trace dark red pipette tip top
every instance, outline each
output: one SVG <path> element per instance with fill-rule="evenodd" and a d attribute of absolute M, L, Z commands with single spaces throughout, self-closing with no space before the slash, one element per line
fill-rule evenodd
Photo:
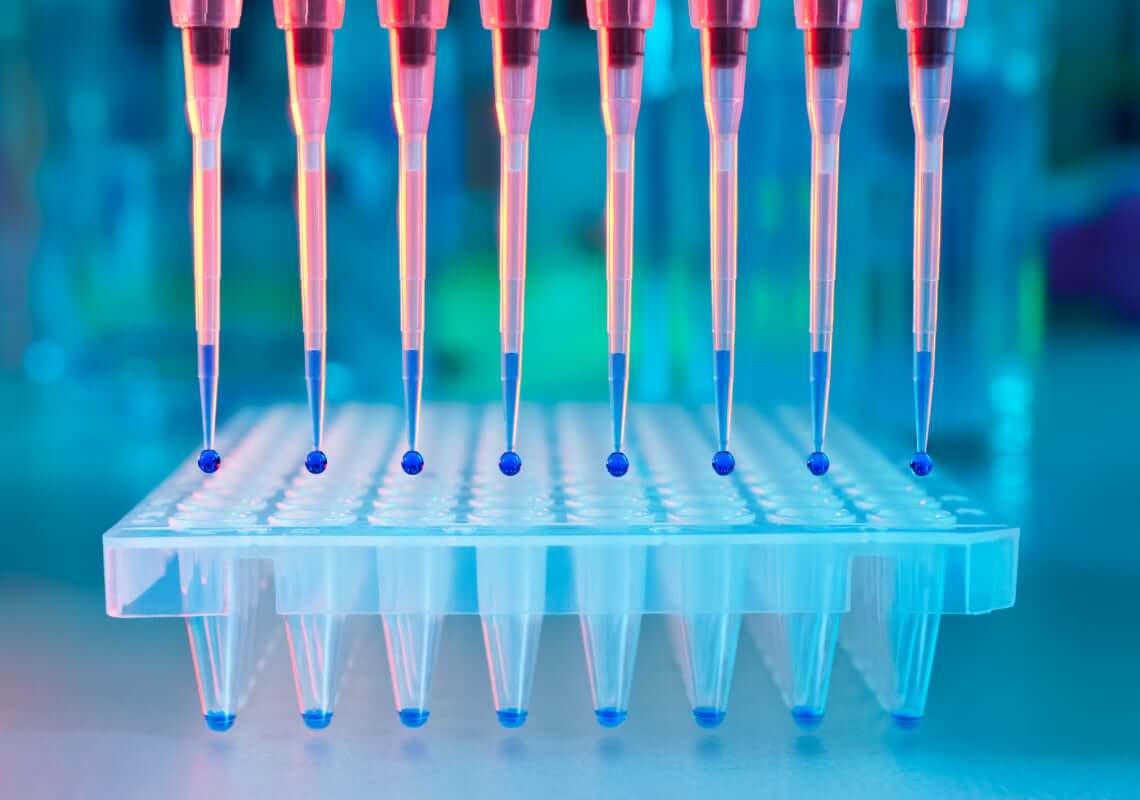
<path fill-rule="evenodd" d="M 223 27 L 209 26 L 193 26 L 186 29 L 189 35 L 190 51 L 195 64 L 203 66 L 214 66 L 220 64 L 224 58 L 230 54 L 230 30 Z"/>
<path fill-rule="evenodd" d="M 810 59 L 813 66 L 823 68 L 834 68 L 840 66 L 850 54 L 851 50 L 852 32 L 844 28 L 812 28 L 805 31 L 805 51 Z"/>
<path fill-rule="evenodd" d="M 604 37 L 609 67 L 626 68 L 633 66 L 644 56 L 645 48 L 645 31 L 637 28 L 613 28 L 604 30 Z"/>
<path fill-rule="evenodd" d="M 734 68 L 747 54 L 748 40 L 748 29 L 736 27 L 711 27 L 705 30 L 709 45 L 709 54 L 711 66 L 719 68 Z"/>
<path fill-rule="evenodd" d="M 918 66 L 932 68 L 944 66 L 953 55 L 955 46 L 956 34 L 955 30 L 949 28 L 931 27 L 922 27 L 909 30 L 908 38 L 908 51 Z"/>
<path fill-rule="evenodd" d="M 396 32 L 399 58 L 401 66 L 416 67 L 424 66 L 436 53 L 436 44 L 437 38 L 435 29 L 424 27 L 397 27 Z"/>
<path fill-rule="evenodd" d="M 527 28 L 503 28 L 498 31 L 501 43 L 501 61 L 504 67 L 528 67 L 538 55 L 539 50 L 540 30 Z"/>
<path fill-rule="evenodd" d="M 303 27 L 290 30 L 289 34 L 293 39 L 293 60 L 296 65 L 313 67 L 325 64 L 330 57 L 332 52 L 333 34 L 332 30 L 320 27 Z"/>

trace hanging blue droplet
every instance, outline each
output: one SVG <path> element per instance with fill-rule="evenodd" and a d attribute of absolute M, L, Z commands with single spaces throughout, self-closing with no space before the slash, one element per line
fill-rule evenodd
<path fill-rule="evenodd" d="M 403 456 L 401 460 L 401 465 L 404 472 L 409 475 L 417 475 L 421 473 L 424 467 L 424 458 L 420 452 L 413 450 L 408 450 Z"/>
<path fill-rule="evenodd" d="M 931 457 L 925 452 L 916 452 L 912 458 L 910 466 L 915 475 L 921 477 L 930 474 L 933 468 L 933 462 Z"/>
<path fill-rule="evenodd" d="M 614 477 L 619 477 L 623 476 L 627 473 L 630 465 L 628 457 L 623 453 L 619 451 L 615 451 L 608 456 L 606 463 L 606 468 L 610 475 Z"/>
<path fill-rule="evenodd" d="M 732 453 L 726 450 L 723 450 L 716 453 L 712 459 L 712 466 L 715 472 L 719 475 L 725 476 L 731 474 L 735 467 L 735 459 Z"/>
<path fill-rule="evenodd" d="M 312 450 L 306 457 L 305 462 L 305 466 L 309 473 L 316 475 L 323 473 L 327 469 L 328 460 L 326 454 L 319 450 Z"/>
<path fill-rule="evenodd" d="M 210 474 L 214 473 L 219 469 L 222 459 L 216 450 L 210 449 L 205 449 L 200 454 L 197 461 L 198 467 L 203 473 Z"/>
<path fill-rule="evenodd" d="M 830 465 L 829 457 L 822 451 L 817 451 L 810 454 L 806 463 L 809 470 L 814 476 L 822 476 L 828 472 Z"/>
<path fill-rule="evenodd" d="M 516 475 L 520 472 L 522 464 L 521 457 L 516 453 L 512 451 L 507 451 L 502 454 L 499 460 L 499 468 L 502 474 L 506 476 L 512 476 Z"/>

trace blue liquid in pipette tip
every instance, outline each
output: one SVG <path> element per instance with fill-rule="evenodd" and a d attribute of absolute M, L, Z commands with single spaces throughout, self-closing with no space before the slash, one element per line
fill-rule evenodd
<path fill-rule="evenodd" d="M 399 710 L 398 715 L 401 723 L 406 727 L 414 729 L 422 727 L 428 720 L 430 713 L 427 709 L 409 708 Z"/>
<path fill-rule="evenodd" d="M 627 719 L 628 713 L 627 709 L 621 709 L 614 707 L 603 707 L 595 710 L 595 715 L 598 723 L 605 728 L 615 728 L 619 726 Z"/>
<path fill-rule="evenodd" d="M 917 716 L 892 712 L 891 717 L 896 727 L 905 731 L 911 731 L 916 729 L 922 720 L 922 716 Z"/>
<path fill-rule="evenodd" d="M 522 462 L 521 457 L 516 453 L 512 451 L 507 451 L 502 454 L 499 460 L 499 468 L 502 474 L 509 477 L 517 475 L 521 471 Z"/>
<path fill-rule="evenodd" d="M 222 711 L 209 711 L 204 714 L 204 718 L 207 726 L 211 731 L 222 733 L 227 731 L 232 728 L 236 718 L 234 714 Z"/>
<path fill-rule="evenodd" d="M 626 353 L 615 352 L 610 354 L 610 373 L 609 377 L 610 391 L 610 403 L 612 418 L 612 427 L 613 449 L 620 452 L 623 445 L 622 439 L 624 428 L 626 406 L 625 401 L 628 370 L 628 361 Z"/>
<path fill-rule="evenodd" d="M 502 382 L 503 406 L 506 441 L 506 450 L 513 451 L 515 444 L 514 439 L 516 430 L 517 410 L 519 397 L 520 363 L 520 354 L 516 352 L 504 352 L 502 356 Z"/>
<path fill-rule="evenodd" d="M 214 446 L 214 441 L 216 414 L 218 355 L 216 346 L 210 344 L 198 345 L 198 373 L 203 436 L 205 450 L 212 450 Z"/>
<path fill-rule="evenodd" d="M 512 729 L 521 727 L 526 721 L 528 714 L 527 710 L 518 708 L 504 708 L 496 711 L 497 717 L 499 722 L 503 727 Z"/>
<path fill-rule="evenodd" d="M 305 460 L 305 466 L 308 472 L 315 475 L 319 475 L 325 471 L 328 464 L 328 460 L 326 455 L 323 451 L 317 450 L 313 450 L 307 456 Z"/>
<path fill-rule="evenodd" d="M 932 403 L 932 398 L 934 374 L 934 353 L 929 351 L 915 351 L 913 358 L 913 370 L 915 413 L 916 447 L 917 452 L 924 452 L 928 450 L 927 441 Z"/>
<path fill-rule="evenodd" d="M 807 467 L 812 474 L 816 476 L 822 476 L 828 472 L 830 465 L 829 457 L 821 451 L 817 451 L 810 454 L 806 462 Z"/>
<path fill-rule="evenodd" d="M 323 352 L 319 350 L 305 350 L 305 369 L 308 403 L 311 417 L 312 433 L 312 438 L 314 450 L 319 450 L 321 446 L 323 419 L 324 395 L 324 359 Z"/>
<path fill-rule="evenodd" d="M 724 720 L 726 715 L 726 711 L 712 707 L 702 707 L 693 708 L 693 713 L 694 719 L 698 726 L 705 729 L 712 729 L 718 727 Z"/>
<path fill-rule="evenodd" d="M 401 467 L 405 473 L 412 476 L 420 474 L 424 467 L 424 458 L 418 451 L 412 450 L 405 452 L 401 460 Z"/>
<path fill-rule="evenodd" d="M 714 385 L 718 430 L 718 438 L 719 450 L 727 452 L 732 400 L 733 376 L 733 353 L 729 350 L 719 350 L 714 352 Z"/>
<path fill-rule="evenodd" d="M 913 472 L 916 476 L 923 477 L 929 475 L 933 469 L 933 461 L 929 454 L 922 452 L 916 452 L 911 459 L 910 466 Z"/>
<path fill-rule="evenodd" d="M 304 723 L 310 730 L 325 730 L 330 724 L 333 716 L 333 712 L 320 709 L 310 709 L 305 711 L 301 715 Z"/>
<path fill-rule="evenodd" d="M 196 463 L 203 473 L 210 474 L 215 473 L 220 467 L 222 460 L 217 451 L 212 449 L 206 449 L 201 452 Z"/>
<path fill-rule="evenodd" d="M 824 717 L 823 713 L 814 709 L 804 706 L 794 706 L 791 711 L 791 715 L 796 725 L 803 731 L 813 731 L 819 727 L 822 722 Z"/>
<path fill-rule="evenodd" d="M 722 450 L 714 454 L 711 464 L 714 470 L 718 475 L 726 476 L 732 473 L 735 467 L 735 459 L 732 453 L 726 450 Z"/>
<path fill-rule="evenodd" d="M 606 461 L 606 468 L 610 475 L 614 477 L 621 477 L 627 474 L 630 464 L 628 457 L 623 453 L 619 451 L 610 454 Z"/>
<path fill-rule="evenodd" d="M 824 435 L 828 403 L 830 372 L 830 351 L 821 350 L 811 352 L 809 380 L 811 391 L 812 442 L 814 451 L 823 451 Z"/>
<path fill-rule="evenodd" d="M 407 422 L 407 432 L 409 449 L 414 451 L 416 446 L 418 430 L 418 423 L 419 401 L 421 389 L 421 355 L 419 350 L 411 349 L 403 351 L 403 366 L 404 398 Z"/>

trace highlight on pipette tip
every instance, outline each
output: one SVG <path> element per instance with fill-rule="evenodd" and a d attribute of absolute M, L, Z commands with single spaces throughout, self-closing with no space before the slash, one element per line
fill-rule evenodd
<path fill-rule="evenodd" d="M 412 476 L 420 474 L 424 467 L 424 459 L 421 453 L 415 450 L 410 450 L 405 452 L 401 460 L 401 467 L 405 473 Z"/>
<path fill-rule="evenodd" d="M 610 475 L 614 477 L 623 477 L 628 471 L 630 464 L 628 457 L 622 451 L 615 451 L 609 455 L 606 461 L 606 468 Z"/>
<path fill-rule="evenodd" d="M 333 712 L 320 709 L 310 709 L 303 712 L 301 716 L 304 723 L 310 730 L 324 730 L 330 725 L 333 716 Z"/>
<path fill-rule="evenodd" d="M 318 475 L 322 473 L 327 469 L 328 461 L 326 454 L 320 450 L 312 450 L 306 457 L 305 462 L 305 466 L 308 472 L 314 475 Z"/>
<path fill-rule="evenodd" d="M 521 457 L 516 453 L 512 451 L 506 451 L 501 456 L 499 460 L 499 468 L 502 474 L 509 477 L 517 475 L 521 471 L 522 463 Z"/>
<path fill-rule="evenodd" d="M 809 455 L 806 464 L 811 473 L 816 476 L 822 476 L 828 472 L 830 465 L 829 457 L 823 451 L 815 451 Z"/>
<path fill-rule="evenodd" d="M 910 462 L 910 467 L 916 476 L 923 477 L 930 474 L 933 469 L 933 461 L 929 454 L 925 452 L 919 451 L 914 454 Z"/>
<path fill-rule="evenodd" d="M 732 473 L 735 467 L 735 459 L 732 453 L 726 450 L 722 450 L 714 454 L 711 464 L 714 470 L 718 475 L 726 476 Z"/>
<path fill-rule="evenodd" d="M 210 474 L 217 472 L 220 467 L 222 461 L 221 457 L 217 451 L 213 449 L 204 449 L 198 457 L 197 464 L 199 468 L 203 473 Z"/>

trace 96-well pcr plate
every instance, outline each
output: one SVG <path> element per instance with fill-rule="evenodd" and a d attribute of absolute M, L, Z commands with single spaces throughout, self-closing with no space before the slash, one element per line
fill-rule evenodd
<path fill-rule="evenodd" d="M 708 465 L 713 424 L 708 414 L 672 406 L 635 407 L 630 416 L 630 472 L 616 480 L 604 470 L 610 416 L 603 405 L 524 408 L 518 450 L 525 463 L 516 478 L 499 474 L 503 422 L 498 406 L 439 405 L 426 407 L 422 420 L 425 472 L 413 478 L 402 473 L 403 414 L 387 406 L 346 406 L 330 420 L 325 442 L 331 460 L 325 475 L 309 475 L 298 461 L 307 427 L 304 409 L 284 407 L 240 413 L 218 436 L 222 470 L 203 476 L 190 460 L 103 537 L 107 611 L 117 617 L 185 617 L 206 722 L 216 731 L 230 728 L 282 618 L 303 721 L 318 730 L 331 722 L 350 644 L 366 615 L 381 617 L 399 719 L 415 728 L 428 720 L 432 671 L 444 619 L 450 614 L 480 614 L 496 713 L 506 727 L 524 723 L 544 614 L 579 614 L 595 711 L 601 725 L 619 725 L 627 713 L 642 614 L 669 614 L 695 722 L 714 728 L 725 716 L 741 624 L 753 635 L 796 723 L 810 728 L 822 720 L 836 643 L 843 646 L 881 704 L 901 727 L 914 726 L 923 714 L 941 615 L 986 613 L 1014 603 L 1019 531 L 995 522 L 937 474 L 918 480 L 838 422 L 830 430 L 831 472 L 812 477 L 802 462 L 803 443 L 810 440 L 807 418 L 789 410 L 766 416 L 748 407 L 737 408 L 733 444 L 738 466 L 732 476 L 717 476 Z"/>

